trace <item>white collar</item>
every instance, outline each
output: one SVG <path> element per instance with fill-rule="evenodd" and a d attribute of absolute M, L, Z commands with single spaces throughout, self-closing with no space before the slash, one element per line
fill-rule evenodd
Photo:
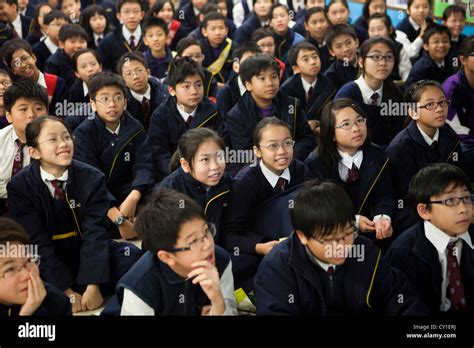
<path fill-rule="evenodd" d="M 291 180 L 291 175 L 289 169 L 290 168 L 286 168 L 280 176 L 277 175 L 267 168 L 265 164 L 264 164 L 262 160 L 260 160 L 260 167 L 262 171 L 263 174 L 272 187 L 275 188 L 280 177 L 284 179 L 289 183 Z"/>
<path fill-rule="evenodd" d="M 180 104 L 177 104 L 177 107 L 178 111 L 184 120 L 186 122 L 190 115 L 191 116 L 194 118 L 197 110 L 197 107 L 190 113 L 185 112 Z"/>
<path fill-rule="evenodd" d="M 237 80 L 240 94 L 240 96 L 244 96 L 242 95 L 247 91 L 245 85 L 243 84 L 241 79 L 240 76 L 239 76 Z"/>
<path fill-rule="evenodd" d="M 130 38 L 132 34 L 134 35 L 135 43 L 135 45 L 138 45 L 138 43 L 141 37 L 142 33 L 140 25 L 138 25 L 136 29 L 133 33 L 128 30 L 125 26 L 126 25 L 122 25 L 122 33 L 128 44 L 130 42 Z"/>
<path fill-rule="evenodd" d="M 98 38 L 102 38 L 102 39 L 104 38 L 104 34 L 97 34 L 94 32 L 93 34 L 94 42 L 98 42 L 97 41 Z"/>
<path fill-rule="evenodd" d="M 418 122 L 416 125 L 422 136 L 428 145 L 431 146 L 434 141 L 438 141 L 439 135 L 439 129 L 437 129 L 432 139 L 419 127 Z"/>
<path fill-rule="evenodd" d="M 120 129 L 121 125 L 121 123 L 119 120 L 119 123 L 116 129 L 115 130 L 115 131 L 112 130 L 106 126 L 106 130 L 110 132 L 112 134 L 120 135 L 119 134 Z"/>
<path fill-rule="evenodd" d="M 374 93 L 377 93 L 379 96 L 378 101 L 378 105 L 380 105 L 382 99 L 383 91 L 383 85 L 378 89 L 374 91 L 368 86 L 365 80 L 362 75 L 358 78 L 358 79 L 354 81 L 359 87 L 360 90 L 365 104 L 369 104 L 369 106 L 372 102 L 371 98 Z"/>
<path fill-rule="evenodd" d="M 12 124 L 9 124 L 8 126 L 4 128 L 5 130 L 9 127 L 10 127 L 11 133 L 11 143 L 15 144 L 16 147 L 16 142 L 17 138 L 19 141 L 19 138 Z"/>
<path fill-rule="evenodd" d="M 40 166 L 40 174 L 43 182 L 50 182 L 54 180 L 61 180 L 65 182 L 68 180 L 68 170 L 66 170 L 59 178 L 53 177 L 55 176 L 51 174 L 46 171 Z"/>
<path fill-rule="evenodd" d="M 54 54 L 58 48 L 58 46 L 52 42 L 52 40 L 48 37 L 46 37 L 46 39 L 44 41 L 45 46 L 47 47 L 51 54 Z"/>
<path fill-rule="evenodd" d="M 309 249 L 306 245 L 305 247 L 305 250 L 312 263 L 318 265 L 326 272 L 328 271 L 329 267 L 333 267 L 335 269 L 336 266 L 334 265 L 323 262 L 316 257 L 314 255 Z"/>
<path fill-rule="evenodd" d="M 88 87 L 86 83 L 86 82 L 83 81 L 82 86 L 83 84 L 84 97 L 85 97 L 87 96 L 89 92 L 88 91 Z"/>
<path fill-rule="evenodd" d="M 200 12 L 200 10 L 195 7 L 191 5 L 193 7 L 193 11 L 196 16 L 197 18 Z"/>
<path fill-rule="evenodd" d="M 350 156 L 350 155 L 337 149 L 338 152 L 341 157 L 340 161 L 343 165 L 349 169 L 351 169 L 353 164 L 355 164 L 358 169 L 360 169 L 363 159 L 363 152 L 362 150 L 358 150 L 354 155 L 355 156 Z"/>
<path fill-rule="evenodd" d="M 38 80 L 36 82 L 41 86 L 45 88 L 47 88 L 47 87 L 44 75 L 40 70 L 39 73 Z"/>
<path fill-rule="evenodd" d="M 411 17 L 410 15 L 408 18 L 409 22 L 416 31 L 420 29 L 420 27 Z"/>
<path fill-rule="evenodd" d="M 441 63 L 437 63 L 435 60 L 435 64 L 441 69 L 444 69 L 444 61 Z"/>
<path fill-rule="evenodd" d="M 15 28 L 16 30 L 18 26 L 19 27 L 21 28 L 21 17 L 20 12 L 19 14 L 18 12 L 16 17 L 11 23 Z"/>
<path fill-rule="evenodd" d="M 315 86 L 317 82 L 317 77 L 315 80 L 312 84 L 309 84 L 300 74 L 300 76 L 305 93 L 306 95 L 311 87 L 313 87 L 313 93 L 317 91 L 315 91 Z"/>
<path fill-rule="evenodd" d="M 474 249 L 469 233 L 466 231 L 465 233 L 461 234 L 456 237 L 452 237 L 450 236 L 434 225 L 429 221 L 424 221 L 425 236 L 437 250 L 440 253 L 445 253 L 447 247 L 450 242 L 454 242 L 460 239 L 464 240 L 471 249 Z"/>
<path fill-rule="evenodd" d="M 24 9 L 25 10 L 19 11 L 19 15 L 20 14 L 24 16 L 26 16 L 27 8 L 26 6 Z"/>
<path fill-rule="evenodd" d="M 149 101 L 151 97 L 151 88 L 149 84 L 148 83 L 148 87 L 145 93 L 143 94 L 139 94 L 135 92 L 131 89 L 130 90 L 131 93 L 134 98 L 141 103 L 142 103 L 144 97 L 146 97 Z"/>

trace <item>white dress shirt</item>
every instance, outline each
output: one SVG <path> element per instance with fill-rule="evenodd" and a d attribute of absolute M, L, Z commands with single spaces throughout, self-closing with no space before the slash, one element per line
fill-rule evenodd
<path fill-rule="evenodd" d="M 374 93 L 378 93 L 377 105 L 381 105 L 380 104 L 382 100 L 383 92 L 383 83 L 380 88 L 376 90 L 372 90 L 367 84 L 365 80 L 362 75 L 358 78 L 358 79 L 354 81 L 358 86 L 361 92 L 364 104 L 372 105 L 372 100 L 371 98 Z"/>
<path fill-rule="evenodd" d="M 19 38 L 23 38 L 23 36 L 21 20 L 20 14 L 17 14 L 16 18 L 12 22 L 11 24 L 14 28 L 17 33 Z"/>
<path fill-rule="evenodd" d="M 54 199 L 54 193 L 55 189 L 53 185 L 52 186 L 51 181 L 55 180 L 59 180 L 64 181 L 63 188 L 64 192 L 66 189 L 66 184 L 68 177 L 68 170 L 67 170 L 58 178 L 57 178 L 53 175 L 47 172 L 40 166 L 40 173 L 42 181 L 43 181 L 48 188 L 49 192 Z"/>
<path fill-rule="evenodd" d="M 317 82 L 317 77 L 311 84 L 308 82 L 302 77 L 301 78 L 302 84 L 305 92 L 305 96 L 307 96 L 310 88 L 313 87 L 313 94 L 317 94 L 316 93 L 315 87 Z"/>
<path fill-rule="evenodd" d="M 275 188 L 280 177 L 284 179 L 289 183 L 290 183 L 291 179 L 291 175 L 289 170 L 287 167 L 283 172 L 280 176 L 279 176 L 274 173 L 264 164 L 262 160 L 260 160 L 260 167 L 264 176 L 273 188 Z"/>
<path fill-rule="evenodd" d="M 54 54 L 58 48 L 58 46 L 53 42 L 52 41 L 49 37 L 46 37 L 46 39 L 44 41 L 45 46 L 47 47 L 51 54 Z"/>
<path fill-rule="evenodd" d="M 434 141 L 438 141 L 439 135 L 439 129 L 437 129 L 433 137 L 434 138 L 431 138 L 420 128 L 418 124 L 417 123 L 417 127 L 421 134 L 423 138 L 430 147 Z"/>
<path fill-rule="evenodd" d="M 142 103 L 144 97 L 146 97 L 150 102 L 151 96 L 151 88 L 149 84 L 148 85 L 146 92 L 143 94 L 139 94 L 134 91 L 130 89 L 130 91 L 133 97 L 140 103 Z"/>
<path fill-rule="evenodd" d="M 178 104 L 177 103 L 177 107 L 178 111 L 182 117 L 185 122 L 187 122 L 188 119 L 191 115 L 194 119 L 197 109 L 197 107 L 190 113 L 185 112 L 182 106 Z"/>
<path fill-rule="evenodd" d="M 134 38 L 134 41 L 135 45 L 138 45 L 138 43 L 141 37 L 142 33 L 142 31 L 140 25 L 139 25 L 133 33 L 128 30 L 125 26 L 126 25 L 122 25 L 122 33 L 127 43 L 130 44 L 130 38 L 133 34 Z"/>

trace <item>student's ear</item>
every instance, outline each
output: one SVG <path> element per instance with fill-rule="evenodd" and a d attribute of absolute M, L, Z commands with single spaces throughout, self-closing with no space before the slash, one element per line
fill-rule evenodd
<path fill-rule="evenodd" d="M 64 45 L 65 47 L 64 42 L 60 41 L 59 41 L 59 47 L 60 49 L 64 49 Z"/>
<path fill-rule="evenodd" d="M 244 83 L 246 90 L 250 92 L 252 89 L 252 83 L 249 81 L 245 81 Z"/>
<path fill-rule="evenodd" d="M 9 124 L 13 123 L 12 122 L 12 116 L 10 112 L 6 111 L 6 118 Z"/>
<path fill-rule="evenodd" d="M 410 107 L 408 109 L 408 113 L 410 117 L 414 120 L 418 120 L 420 118 L 419 111 L 418 112 L 414 109 Z"/>
<path fill-rule="evenodd" d="M 307 22 L 304 22 L 304 27 L 305 29 L 308 33 L 309 36 L 309 25 L 308 27 Z"/>
<path fill-rule="evenodd" d="M 300 73 L 301 73 L 301 71 L 298 66 L 299 65 L 294 65 L 290 67 L 292 68 L 292 69 L 295 74 Z"/>
<path fill-rule="evenodd" d="M 423 49 L 428 52 L 429 50 L 429 45 L 427 44 L 423 44 Z"/>
<path fill-rule="evenodd" d="M 174 258 L 171 253 L 161 250 L 160 249 L 157 253 L 157 255 L 158 259 L 169 266 L 174 266 L 176 262 L 174 259 Z"/>
<path fill-rule="evenodd" d="M 253 146 L 253 151 L 256 157 L 260 159 L 262 156 L 261 151 L 257 146 Z"/>
<path fill-rule="evenodd" d="M 236 61 L 238 60 L 234 60 L 233 65 L 232 63 L 232 68 L 235 73 L 238 74 L 239 74 L 240 64 Z"/>
<path fill-rule="evenodd" d="M 120 12 L 118 12 L 117 11 L 116 16 L 120 24 L 123 24 L 123 21 L 122 21 Z"/>
<path fill-rule="evenodd" d="M 180 158 L 180 162 L 181 168 L 182 168 L 184 172 L 189 174 L 191 171 L 190 165 L 188 161 L 182 157 Z"/>
<path fill-rule="evenodd" d="M 93 111 L 96 112 L 97 112 L 97 109 L 95 101 L 92 99 L 90 99 L 90 103 Z"/>
<path fill-rule="evenodd" d="M 431 213 L 427 208 L 426 204 L 422 203 L 419 203 L 417 206 L 417 212 L 420 217 L 424 220 L 425 220 L 429 221 L 431 217 Z"/>
<path fill-rule="evenodd" d="M 330 54 L 332 57 L 336 57 L 336 55 L 334 51 L 330 48 L 328 46 L 328 50 Z"/>
<path fill-rule="evenodd" d="M 206 28 L 202 27 L 201 30 L 202 35 L 207 38 L 208 36 Z"/>
<path fill-rule="evenodd" d="M 77 71 L 75 69 L 74 71 L 75 77 L 78 79 L 80 79 L 80 77 Z"/>
<path fill-rule="evenodd" d="M 363 58 L 359 56 L 358 59 L 358 64 L 361 70 L 362 69 L 363 71 L 363 60 L 364 60 Z"/>
<path fill-rule="evenodd" d="M 34 147 L 28 147 L 28 151 L 31 158 L 37 160 L 39 160 L 41 158 L 40 153 L 38 149 Z"/>
<path fill-rule="evenodd" d="M 176 94 L 175 90 L 172 86 L 168 85 L 168 91 L 171 96 L 176 96 Z"/>
<path fill-rule="evenodd" d="M 148 79 L 151 75 L 151 71 L 149 68 L 146 70 L 148 74 Z"/>
<path fill-rule="evenodd" d="M 306 245 L 308 244 L 308 239 L 304 234 L 302 231 L 296 230 L 297 237 L 298 237 L 301 243 L 301 244 Z"/>

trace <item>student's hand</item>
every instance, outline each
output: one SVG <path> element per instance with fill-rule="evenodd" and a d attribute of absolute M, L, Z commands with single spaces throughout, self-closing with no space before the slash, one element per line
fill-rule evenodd
<path fill-rule="evenodd" d="M 216 267 L 212 264 L 207 261 L 198 261 L 191 264 L 193 270 L 188 274 L 188 278 L 194 278 L 192 281 L 193 284 L 199 284 L 204 292 L 211 302 L 212 309 L 212 315 L 222 315 L 225 311 L 225 302 L 220 288 L 220 284 L 219 275 Z"/>
<path fill-rule="evenodd" d="M 84 308 L 84 310 L 93 310 L 98 308 L 104 303 L 103 298 L 100 292 L 99 286 L 94 284 L 89 284 L 86 289 L 86 290 L 83 294 L 81 302 L 82 308 Z"/>
<path fill-rule="evenodd" d="M 320 135 L 320 125 L 319 121 L 315 120 L 308 120 L 308 123 L 311 130 L 313 134 L 319 137 Z"/>
<path fill-rule="evenodd" d="M 141 198 L 141 193 L 137 190 L 132 190 L 130 194 L 127 197 L 122 203 L 119 208 L 119 210 L 123 215 L 127 217 L 133 222 L 135 216 L 137 204 Z"/>
<path fill-rule="evenodd" d="M 75 313 L 80 312 L 85 310 L 82 306 L 82 297 L 83 296 L 76 292 L 75 293 L 72 289 L 68 289 L 64 291 L 64 292 L 72 305 L 72 312 Z"/>
<path fill-rule="evenodd" d="M 428 24 L 426 20 L 427 19 L 423 19 L 423 22 L 421 23 L 419 23 L 420 28 L 420 32 L 419 37 L 423 37 L 428 25 Z"/>
<path fill-rule="evenodd" d="M 47 293 L 43 282 L 39 276 L 39 271 L 34 269 L 29 271 L 28 289 L 28 293 L 26 301 L 21 308 L 19 315 L 22 316 L 30 316 L 34 314 L 34 313 L 42 303 Z"/>
<path fill-rule="evenodd" d="M 279 241 L 269 241 L 271 242 L 261 243 L 257 243 L 255 249 L 257 254 L 261 255 L 265 255 L 269 253 L 272 249 L 272 248 L 278 244 L 279 244 Z"/>
<path fill-rule="evenodd" d="M 128 220 L 125 220 L 123 224 L 120 226 L 118 226 L 119 231 L 122 238 L 126 240 L 128 240 L 133 239 L 138 237 L 137 233 L 134 230 L 133 224 Z"/>
<path fill-rule="evenodd" d="M 203 306 L 201 313 L 201 316 L 209 316 L 211 313 L 212 306 L 210 305 L 207 305 Z"/>
<path fill-rule="evenodd" d="M 220 82 L 217 82 L 217 85 L 218 89 L 222 89 L 223 88 L 225 84 Z"/>
<path fill-rule="evenodd" d="M 375 225 L 375 223 L 366 217 L 361 215 L 360 216 L 359 221 L 359 225 L 358 227 L 361 232 L 373 232 L 376 230 Z"/>
<path fill-rule="evenodd" d="M 382 239 L 390 237 L 392 235 L 393 231 L 391 224 L 391 223 L 388 219 L 382 218 L 380 219 L 379 219 L 375 222 L 376 236 L 377 239 Z"/>

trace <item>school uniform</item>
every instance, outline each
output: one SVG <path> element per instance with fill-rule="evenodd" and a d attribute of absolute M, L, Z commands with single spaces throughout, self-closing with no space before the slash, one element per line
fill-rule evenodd
<path fill-rule="evenodd" d="M 234 48 L 234 44 L 231 39 L 227 38 L 220 44 L 218 48 L 212 48 L 207 38 L 203 38 L 205 39 L 199 41 L 202 48 L 202 51 L 205 57 L 203 63 L 203 67 L 209 71 L 217 78 L 219 82 L 225 83 L 227 81 L 232 70 L 232 66 L 233 62 L 232 53 Z M 222 56 L 222 60 L 219 64 L 219 61 Z"/>
<path fill-rule="evenodd" d="M 222 88 L 218 90 L 217 95 L 217 103 L 221 112 L 225 114 L 231 110 L 233 106 L 237 104 L 241 97 L 246 91 L 246 89 L 239 76 L 240 75 L 234 75 Z"/>
<path fill-rule="evenodd" d="M 141 95 L 127 88 L 127 111 L 135 118 L 140 121 L 146 131 L 148 130 L 152 114 L 157 107 L 168 98 L 169 94 L 167 88 L 155 78 L 151 77 L 148 81 L 148 90 L 142 95 Z M 144 102 L 144 98 L 146 98 L 148 102 L 148 106 Z"/>
<path fill-rule="evenodd" d="M 207 187 L 197 180 L 192 177 L 189 173 L 185 173 L 181 167 L 179 167 L 162 181 L 159 185 L 160 188 L 169 188 L 184 193 L 196 201 L 204 210 L 208 222 L 215 224 L 218 232 L 214 238 L 217 243 L 220 244 L 223 215 L 225 210 L 229 203 L 232 184 L 232 178 L 229 173 L 224 173 L 217 186 Z"/>
<path fill-rule="evenodd" d="M 45 62 L 45 67 L 44 72 L 60 76 L 66 81 L 67 85 L 71 86 L 76 79 L 74 72 L 74 64 L 72 59 L 67 55 L 63 49 L 57 49 L 55 53 L 50 56 Z"/>
<path fill-rule="evenodd" d="M 418 81 L 427 79 L 436 81 L 441 84 L 449 77 L 455 73 L 452 60 L 447 56 L 441 66 L 436 63 L 429 55 L 427 52 L 424 52 L 421 58 L 414 64 L 406 81 L 405 86 L 409 87 L 412 84 Z"/>
<path fill-rule="evenodd" d="M 243 287 L 245 291 L 252 289 L 253 281 L 261 256 L 257 254 L 255 248 L 257 243 L 263 243 L 275 240 L 275 236 L 280 237 L 287 237 L 279 231 L 269 231 L 265 234 L 257 234 L 255 229 L 258 218 L 256 214 L 260 205 L 269 199 L 293 188 L 309 178 L 309 173 L 303 163 L 294 159 L 286 170 L 279 176 L 272 172 L 260 161 L 241 170 L 234 178 L 230 200 L 224 219 L 222 241 L 223 245 L 231 254 L 236 288 Z M 282 178 L 285 183 L 283 189 L 278 185 Z M 236 255 L 235 250 L 239 250 Z"/>
<path fill-rule="evenodd" d="M 409 125 L 398 134 L 391 142 L 385 150 L 390 159 L 393 182 L 393 188 L 395 192 L 397 203 L 394 213 L 393 224 L 400 233 L 417 222 L 409 206 L 407 198 L 409 184 L 414 175 L 421 169 L 432 163 L 447 162 L 463 167 L 462 153 L 458 136 L 448 124 L 443 125 L 431 139 L 426 135 L 421 133 L 416 123 L 413 120 Z"/>
<path fill-rule="evenodd" d="M 18 13 L 17 16 L 10 24 L 11 27 L 14 28 L 17 35 L 17 37 L 24 39 L 28 36 L 31 24 L 32 18 L 24 16 L 24 15 Z"/>
<path fill-rule="evenodd" d="M 359 48 L 361 44 L 362 45 L 363 42 L 369 38 L 367 29 L 355 24 L 351 25 L 351 26 L 354 30 L 358 39 L 359 43 Z"/>
<path fill-rule="evenodd" d="M 332 82 L 323 75 L 318 75 L 316 80 L 311 84 L 310 84 L 302 78 L 300 74 L 295 74 L 283 83 L 280 89 L 281 92 L 287 95 L 300 100 L 305 112 L 309 119 L 315 119 L 319 120 L 324 106 L 333 98 L 336 93 L 336 89 Z M 309 92 L 311 88 L 313 92 Z"/>
<path fill-rule="evenodd" d="M 333 274 L 327 272 L 332 265 L 326 264 L 317 259 L 308 248 L 302 245 L 297 235 L 293 233 L 290 238 L 275 246 L 271 251 L 262 261 L 255 279 L 255 287 L 257 315 L 318 315 L 323 316 L 355 314 L 361 314 L 365 316 L 384 315 L 424 315 L 429 312 L 416 296 L 403 273 L 391 267 L 381 259 L 381 252 L 372 242 L 363 236 L 359 236 L 354 242 L 354 250 L 361 249 L 365 252 L 362 262 L 358 257 L 348 257 L 343 265 L 333 268 Z M 289 294 L 293 296 L 293 301 L 288 300 Z M 398 301 L 402 294 L 404 301 Z"/>
<path fill-rule="evenodd" d="M 83 121 L 74 133 L 76 140 L 74 157 L 97 168 L 107 176 L 107 188 L 119 206 L 132 190 L 138 190 L 143 198 L 152 188 L 154 183 L 152 158 L 147 135 L 140 122 L 125 111 L 120 120 L 120 126 L 115 131 L 116 136 L 108 129 L 98 115 L 94 118 Z"/>
<path fill-rule="evenodd" d="M 67 316 L 72 315 L 71 305 L 68 297 L 63 293 L 47 282 L 43 282 L 46 291 L 46 295 L 39 307 L 35 311 L 31 316 Z M 19 316 L 21 309 L 22 305 L 10 305 L 0 304 L 0 317 L 10 316 L 13 317 Z"/>
<path fill-rule="evenodd" d="M 45 39 L 40 41 L 33 45 L 32 46 L 33 53 L 34 53 L 37 59 L 36 65 L 40 71 L 44 71 L 46 61 L 47 61 L 49 57 L 57 51 L 58 47 L 47 37 Z"/>
<path fill-rule="evenodd" d="M 105 32 L 99 35 L 95 34 L 97 33 L 91 32 L 93 33 L 88 33 L 87 47 L 96 51 L 97 51 L 98 47 L 101 43 L 108 32 Z"/>
<path fill-rule="evenodd" d="M 421 300 L 429 309 L 432 315 L 441 312 L 454 312 L 459 315 L 463 312 L 472 314 L 474 310 L 474 270 L 472 266 L 474 261 L 474 248 L 473 244 L 474 234 L 472 229 L 454 238 L 446 234 L 428 221 L 420 221 L 401 234 L 392 245 L 384 259 L 391 265 L 404 272 Z M 456 267 L 460 273 L 459 285 L 462 285 L 464 292 L 464 303 L 468 305 L 466 309 L 456 308 L 456 300 L 452 292 L 453 285 L 451 281 L 450 272 L 454 272 L 450 266 L 451 262 L 457 262 Z M 454 242 L 455 251 L 452 259 L 449 254 L 449 242 Z M 454 291 L 460 291 L 458 286 Z"/>
<path fill-rule="evenodd" d="M 180 21 L 182 25 L 188 32 L 193 30 L 199 27 L 200 23 L 198 18 L 199 10 L 195 8 L 191 2 L 188 3 L 182 7 L 178 8 L 178 13 L 183 15 L 181 16 L 180 17 Z"/>
<path fill-rule="evenodd" d="M 343 60 L 336 59 L 332 63 L 323 74 L 334 84 L 337 89 L 339 89 L 345 84 L 352 81 L 356 80 L 360 76 L 361 72 L 357 63 L 357 59 L 354 64 L 348 64 Z"/>
<path fill-rule="evenodd" d="M 348 98 L 353 100 L 362 108 L 367 119 L 367 127 L 370 131 L 373 142 L 379 145 L 388 145 L 393 138 L 402 130 L 404 122 L 407 116 L 406 114 L 391 114 L 390 103 L 402 102 L 402 97 L 400 92 L 391 80 L 387 79 L 379 89 L 375 91 L 369 87 L 361 75 L 356 81 L 349 82 L 342 86 L 336 94 L 335 100 L 342 98 Z"/>
<path fill-rule="evenodd" d="M 253 0 L 241 0 L 236 2 L 232 8 L 233 21 L 236 25 L 238 27 L 242 26 L 243 24 L 252 13 L 253 4 Z"/>
<path fill-rule="evenodd" d="M 176 49 L 176 46 L 179 41 L 187 35 L 186 29 L 182 25 L 180 21 L 173 19 L 168 26 L 168 34 L 166 43 L 169 48 L 173 51 L 177 50 Z"/>
<path fill-rule="evenodd" d="M 157 108 L 152 115 L 148 133 L 150 140 L 150 145 L 153 157 L 153 162 L 156 167 L 156 175 L 160 178 L 166 177 L 169 173 L 169 162 L 177 147 L 177 144 L 182 135 L 189 129 L 204 127 L 211 128 L 219 132 L 221 136 L 225 134 L 224 125 L 218 110 L 217 106 L 204 96 L 203 100 L 191 114 L 186 114 L 183 110 L 178 109 L 175 97 L 171 96 Z"/>
<path fill-rule="evenodd" d="M 275 42 L 275 56 L 286 64 L 287 64 L 287 56 L 290 49 L 292 47 L 303 41 L 304 41 L 304 37 L 296 32 L 289 28 L 287 32 L 284 36 L 281 36 L 274 32 L 273 31 L 273 35 Z"/>
<path fill-rule="evenodd" d="M 41 34 L 33 33 L 35 32 L 31 32 L 26 36 L 25 40 L 33 47 L 36 43 L 40 42 L 43 37 L 42 32 Z"/>
<path fill-rule="evenodd" d="M 215 100 L 218 92 L 218 88 L 217 79 L 212 73 L 205 69 L 203 69 L 204 79 L 204 96 L 210 98 L 213 102 L 217 102 Z M 162 82 L 163 85 L 169 85 L 169 82 L 168 77 L 165 77 Z"/>
<path fill-rule="evenodd" d="M 148 250 L 120 281 L 116 288 L 116 294 L 107 304 L 101 315 L 105 316 L 112 315 L 145 315 L 200 316 L 203 307 L 211 304 L 199 284 L 193 284 L 191 279 L 183 279 L 166 264 L 157 259 L 155 255 Z M 224 315 L 237 315 L 235 302 L 231 260 L 228 253 L 216 245 L 215 250 L 215 265 L 219 275 L 221 291 L 225 302 L 226 308 Z"/>
<path fill-rule="evenodd" d="M 99 5 L 103 7 L 106 13 L 108 24 L 109 22 L 109 27 L 113 28 L 118 27 L 120 26 L 119 19 L 118 21 L 116 10 L 116 6 L 115 2 L 110 1 L 98 0 L 81 0 L 81 9 L 85 9 L 87 6 L 95 4 L 95 5 Z"/>
<path fill-rule="evenodd" d="M 237 44 L 241 44 L 246 41 L 250 41 L 252 34 L 258 29 L 263 27 L 261 20 L 257 17 L 255 13 L 251 13 L 248 17 L 237 30 L 235 34 L 235 38 L 234 40 Z M 267 21 L 266 26 L 268 22 L 269 21 Z"/>
<path fill-rule="evenodd" d="M 399 31 L 405 34 L 408 40 L 410 45 L 409 54 L 413 64 L 419 59 L 422 52 L 423 40 L 419 36 L 421 29 L 419 25 L 409 16 L 407 15 L 399 24 L 396 28 L 398 32 Z M 430 18 L 426 19 L 428 26 L 434 21 Z"/>
<path fill-rule="evenodd" d="M 90 99 L 87 84 L 83 81 L 79 79 L 76 79 L 76 80 L 69 89 L 68 102 L 75 103 L 89 103 Z M 128 104 L 127 107 L 128 109 Z"/>
<path fill-rule="evenodd" d="M 131 34 L 127 29 L 122 26 L 120 26 L 108 33 L 104 38 L 98 48 L 97 52 L 101 60 L 104 70 L 115 71 L 118 61 L 125 53 L 134 51 L 137 52 L 144 52 L 147 50 L 147 46 L 143 42 L 143 34 L 139 25 L 133 34 L 134 37 L 135 49 L 130 46 Z"/>
<path fill-rule="evenodd" d="M 173 56 L 171 51 L 167 46 L 166 53 L 165 57 L 161 58 L 157 58 L 153 57 L 151 52 L 149 49 L 143 54 L 150 70 L 151 71 L 151 75 L 161 80 L 168 75 L 168 69 L 169 65 L 173 60 Z"/>
<path fill-rule="evenodd" d="M 57 108 L 59 105 L 63 105 L 65 101 L 67 101 L 68 92 L 68 88 L 65 80 L 60 77 L 56 75 L 47 73 L 43 73 L 40 71 L 37 82 L 42 87 L 46 88 L 48 96 L 49 106 L 49 112 L 52 116 L 57 114 Z M 62 116 L 61 114 L 57 116 Z"/>
<path fill-rule="evenodd" d="M 329 52 L 329 49 L 325 41 L 321 44 L 316 40 L 309 36 L 304 40 L 314 45 L 318 50 L 321 63 L 320 75 L 322 75 L 329 67 L 333 62 L 334 60 L 331 56 Z"/>
<path fill-rule="evenodd" d="M 25 8 L 24 10 L 19 12 L 22 15 L 26 17 L 33 18 L 34 18 L 35 12 L 35 7 L 33 6 L 29 3 Z"/>
<path fill-rule="evenodd" d="M 288 124 L 290 128 L 292 138 L 296 141 L 294 149 L 294 157 L 300 160 L 304 160 L 313 149 L 315 145 L 315 140 L 307 122 L 306 114 L 299 101 L 282 93 L 278 93 L 272 103 L 272 108 L 269 116 L 275 116 Z M 250 92 L 246 92 L 235 106 L 227 113 L 226 120 L 227 128 L 233 149 L 238 150 L 248 150 L 252 148 L 252 137 L 253 131 L 259 121 L 266 116 L 261 116 L 262 111 L 257 106 Z"/>
<path fill-rule="evenodd" d="M 11 27 L 6 23 L 2 21 L 0 21 L 0 47 L 7 41 L 11 39 L 13 39 L 13 32 Z M 6 69 L 4 68 L 6 68 L 3 62 L 3 60 L 0 60 L 0 68 Z"/>
<path fill-rule="evenodd" d="M 462 34 L 460 34 L 458 38 L 451 38 L 451 46 L 448 55 L 451 59 L 451 61 L 454 59 L 458 59 L 459 55 L 459 50 L 463 40 L 467 37 L 466 35 Z"/>
<path fill-rule="evenodd" d="M 292 30 L 298 33 L 304 37 L 307 37 L 307 31 L 304 25 L 305 23 L 306 9 L 304 9 L 300 11 L 295 19 L 295 24 L 292 28 Z"/>
<path fill-rule="evenodd" d="M 356 25 L 365 29 L 366 30 L 368 30 L 368 23 L 366 19 L 365 19 L 363 15 L 361 15 L 355 20 L 354 25 Z"/>

